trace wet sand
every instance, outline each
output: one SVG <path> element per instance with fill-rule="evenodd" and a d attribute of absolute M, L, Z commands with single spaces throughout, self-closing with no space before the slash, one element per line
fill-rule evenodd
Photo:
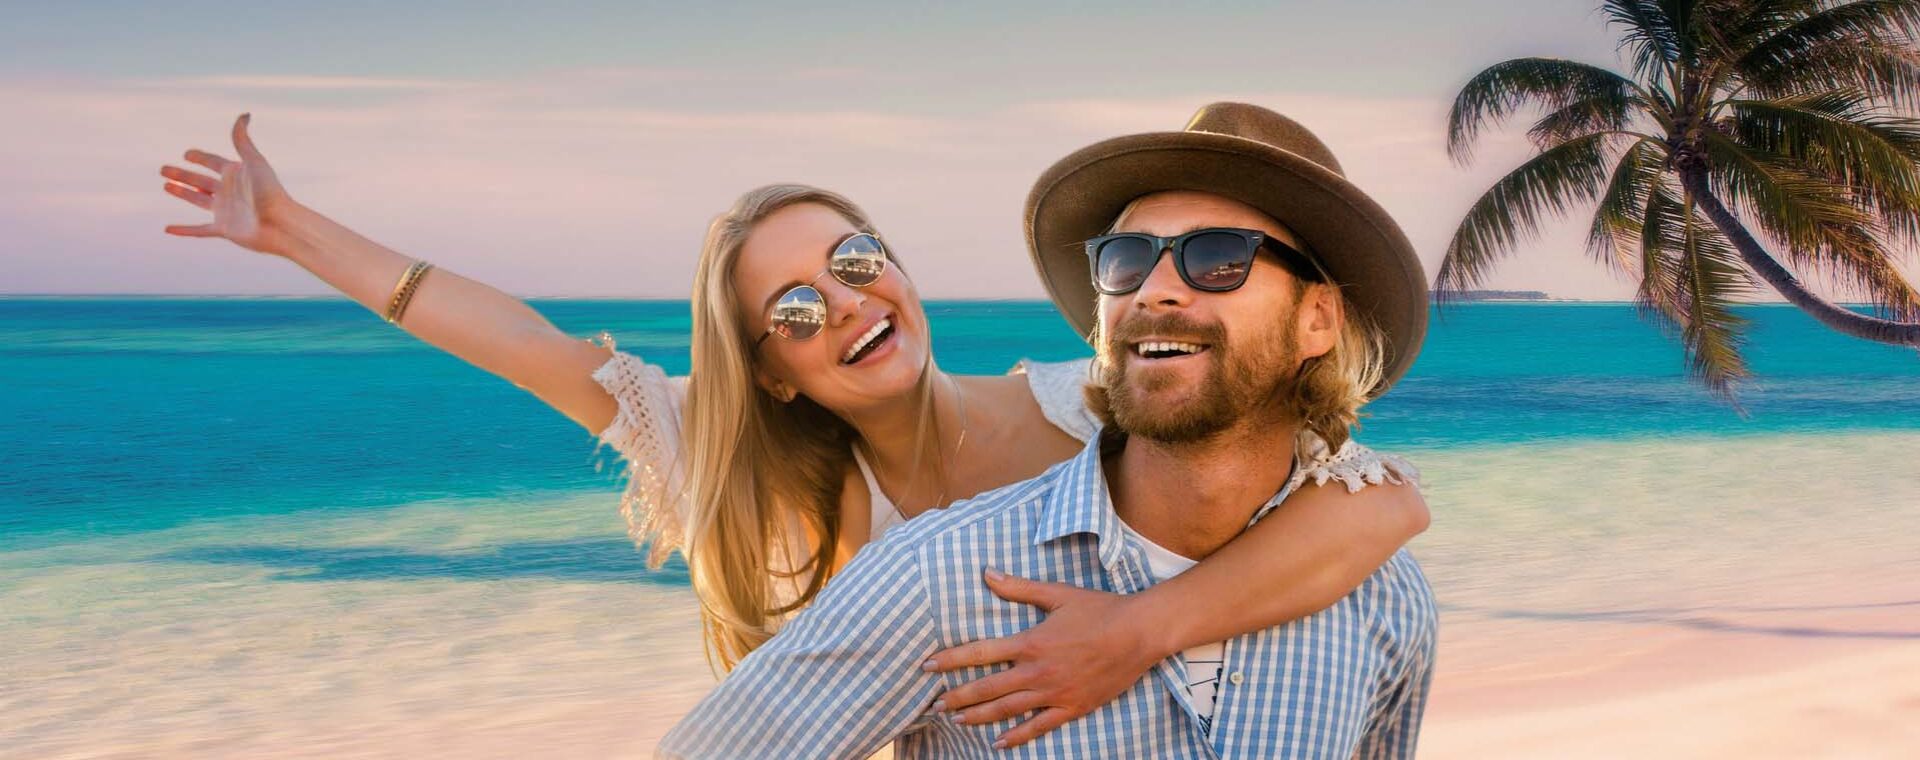
<path fill-rule="evenodd" d="M 512 503 L 428 503 L 372 514 L 327 513 L 217 522 L 0 553 L 0 716 L 0 756 L 45 758 L 254 757 L 640 757 L 711 686 L 690 593 L 671 575 L 599 576 L 556 558 L 615 551 L 620 540 L 609 494 Z M 1852 434 L 1506 446 L 1419 454 L 1436 523 L 1414 546 L 1443 604 L 1441 661 L 1422 739 L 1422 757 L 1913 757 L 1920 749 L 1920 477 L 1902 465 L 1920 445 L 1917 434 Z"/>

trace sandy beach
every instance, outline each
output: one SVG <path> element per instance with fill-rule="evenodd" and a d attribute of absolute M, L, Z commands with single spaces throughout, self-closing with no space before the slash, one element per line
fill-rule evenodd
<path fill-rule="evenodd" d="M 577 495 L 531 507 L 522 502 L 422 504 L 379 514 L 324 514 L 188 525 L 148 534 L 0 554 L 0 650 L 2 757 L 640 757 L 713 683 L 700 652 L 692 595 L 673 578 L 642 574 L 635 583 L 569 579 L 546 564 L 584 553 L 626 551 L 602 499 Z M 1863 433 L 1512 446 L 1420 454 L 1437 522 L 1415 545 L 1444 606 L 1440 667 L 1422 741 L 1422 757 L 1910 757 L 1920 750 L 1920 543 L 1920 479 L 1885 464 L 1920 443 L 1920 434 Z M 478 579 L 434 576 L 446 566 L 495 568 Z M 404 580 L 365 570 L 397 561 L 417 570 Z"/>

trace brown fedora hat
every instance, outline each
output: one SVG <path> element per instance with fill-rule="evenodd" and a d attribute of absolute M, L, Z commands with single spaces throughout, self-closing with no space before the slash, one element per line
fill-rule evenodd
<path fill-rule="evenodd" d="M 1084 339 L 1095 323 L 1096 299 L 1083 241 L 1104 233 L 1128 203 L 1149 193 L 1178 190 L 1210 192 L 1250 205 L 1276 219 L 1300 237 L 1357 310 L 1383 330 L 1387 349 L 1385 372 L 1374 393 L 1382 393 L 1408 370 L 1423 343 L 1428 318 L 1428 280 L 1409 240 L 1390 216 L 1376 203 L 1347 180 L 1329 148 L 1303 126 L 1266 108 L 1224 101 L 1200 108 L 1183 131 L 1137 134 L 1105 140 L 1071 154 L 1043 172 L 1026 202 L 1026 232 L 1031 256 L 1054 303 Z"/>

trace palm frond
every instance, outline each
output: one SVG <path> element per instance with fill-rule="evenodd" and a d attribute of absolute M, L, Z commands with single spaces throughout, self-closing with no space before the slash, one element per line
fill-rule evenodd
<path fill-rule="evenodd" d="M 1545 115 L 1528 130 L 1528 137 L 1537 149 L 1544 150 L 1569 140 L 1604 131 L 1624 132 L 1631 126 L 1636 114 L 1645 112 L 1649 104 L 1637 95 L 1623 90 L 1609 90 L 1578 100 Z"/>
<path fill-rule="evenodd" d="M 1897 241 L 1912 242 L 1920 239 L 1920 119 L 1891 116 L 1876 111 L 1864 95 L 1842 91 L 1783 98 L 1767 101 L 1743 100 L 1726 102 L 1730 115 L 1726 125 L 1733 139 L 1751 151 L 1782 156 L 1805 166 L 1850 193 L 1852 201 L 1873 217 Z"/>
<path fill-rule="evenodd" d="M 1688 372 L 1721 399 L 1732 402 L 1737 383 L 1750 375 L 1740 351 L 1745 320 L 1731 311 L 1731 303 L 1753 292 L 1753 284 L 1731 242 L 1697 214 L 1691 202 L 1669 175 L 1652 185 L 1644 215 L 1641 248 L 1643 278 L 1635 297 L 1639 312 L 1681 341 L 1688 360 Z"/>
<path fill-rule="evenodd" d="M 1533 102 L 1553 111 L 1597 97 L 1620 101 L 1632 99 L 1637 85 L 1621 75 L 1596 66 L 1562 59 L 1544 58 L 1517 58 L 1488 67 L 1468 81 L 1457 96 L 1450 112 L 1448 127 L 1448 152 L 1457 163 L 1470 161 L 1472 143 L 1484 128 L 1498 123 L 1522 105 Z"/>
<path fill-rule="evenodd" d="M 1789 261 L 1801 266 L 1816 266 L 1824 249 L 1833 242 L 1838 230 L 1860 229 L 1872 223 L 1872 216 L 1852 203 L 1845 189 L 1808 172 L 1789 161 L 1746 148 L 1723 135 L 1709 134 L 1706 147 L 1714 194 L 1757 224 L 1764 233 L 1783 245 Z"/>
<path fill-rule="evenodd" d="M 1920 294 L 1901 279 L 1892 264 L 1892 254 L 1882 240 L 1872 215 L 1853 200 L 1844 188 L 1806 170 L 1789 158 L 1752 151 L 1716 135 L 1709 143 L 1710 175 L 1715 193 L 1752 220 L 1798 270 L 1823 273 L 1832 281 L 1870 298 L 1883 312 L 1901 318 L 1920 315 Z"/>
<path fill-rule="evenodd" d="M 1703 48 L 1710 48 L 1717 33 L 1704 22 L 1709 21 L 1711 14 L 1696 12 L 1702 10 L 1700 0 L 1658 0 L 1656 4 L 1669 26 L 1673 29 L 1677 45 L 1678 59 L 1683 65 L 1696 65 L 1700 59 Z"/>
<path fill-rule="evenodd" d="M 1830 90 L 1859 90 L 1874 99 L 1897 107 L 1912 108 L 1920 104 L 1920 51 L 1910 44 L 1868 40 L 1840 39 L 1820 43 L 1789 59 L 1750 61 L 1744 58 L 1734 64 L 1734 71 L 1740 79 L 1743 94 L 1754 98 L 1769 99 Z"/>
<path fill-rule="evenodd" d="M 1622 28 L 1621 48 L 1627 50 L 1634 72 L 1643 79 L 1652 80 L 1666 79 L 1665 72 L 1680 60 L 1681 52 L 1680 34 L 1659 2 L 1651 0 L 1604 0 L 1602 10 L 1608 18 L 1609 24 Z"/>
<path fill-rule="evenodd" d="M 1614 168 L 1612 176 L 1594 214 L 1588 237 L 1588 252 L 1596 260 L 1622 276 L 1635 277 L 1639 275 L 1644 211 L 1655 188 L 1665 172 L 1666 147 L 1657 140 L 1644 138 L 1637 141 L 1624 152 Z"/>
<path fill-rule="evenodd" d="M 1723 30 L 1733 52 L 1741 54 L 1751 50 L 1761 41 L 1771 37 L 1786 28 L 1822 10 L 1822 0 L 1747 0 L 1743 2 L 1714 3 L 1710 10 L 1718 26 Z"/>
<path fill-rule="evenodd" d="M 1638 268 L 1642 277 L 1634 299 L 1641 315 L 1677 332 L 1680 328 L 1678 297 L 1680 287 L 1678 255 L 1671 241 L 1677 238 L 1684 209 L 1680 196 L 1670 176 L 1662 174 L 1650 185 L 1645 207 L 1642 213 Z"/>
<path fill-rule="evenodd" d="M 1747 320 L 1731 311 L 1733 303 L 1753 294 L 1754 285 L 1732 244 L 1688 203 L 1685 207 L 1681 222 L 1679 290 L 1674 318 L 1680 324 L 1690 372 L 1720 398 L 1732 402 L 1739 383 L 1752 375 L 1740 351 Z"/>
<path fill-rule="evenodd" d="M 1913 40 L 1920 37 L 1920 0 L 1862 0 L 1831 7 L 1812 13 L 1758 41 L 1735 62 L 1734 69 L 1749 79 L 1773 80 L 1794 73 L 1793 67 L 1808 59 L 1809 53 L 1837 45 L 1871 44 L 1896 47 L 1911 45 Z"/>
<path fill-rule="evenodd" d="M 1610 147 L 1620 139 L 1617 135 L 1601 133 L 1569 141 L 1539 154 L 1499 180 L 1470 208 L 1449 245 L 1436 278 L 1442 290 L 1464 290 L 1480 285 L 1496 260 L 1506 255 L 1517 242 L 1537 234 L 1541 220 L 1549 214 L 1564 214 L 1575 204 L 1594 199 L 1606 181 Z"/>
<path fill-rule="evenodd" d="M 1854 201 L 1846 189 L 1804 169 L 1789 157 L 1755 151 L 1717 134 L 1709 139 L 1710 174 L 1715 193 L 1754 222 L 1797 269 L 1821 273 L 1834 283 L 1872 300 L 1879 314 L 1901 320 L 1920 317 L 1920 293 L 1904 280 L 1893 263 L 1893 256 L 1878 234 L 1873 215 Z"/>

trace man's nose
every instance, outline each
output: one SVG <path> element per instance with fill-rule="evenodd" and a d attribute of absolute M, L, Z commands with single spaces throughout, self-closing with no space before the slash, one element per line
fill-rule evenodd
<path fill-rule="evenodd" d="M 1194 292 L 1179 275 L 1174 258 L 1170 251 L 1163 251 L 1135 294 L 1135 308 L 1146 310 L 1184 307 L 1190 304 Z"/>

